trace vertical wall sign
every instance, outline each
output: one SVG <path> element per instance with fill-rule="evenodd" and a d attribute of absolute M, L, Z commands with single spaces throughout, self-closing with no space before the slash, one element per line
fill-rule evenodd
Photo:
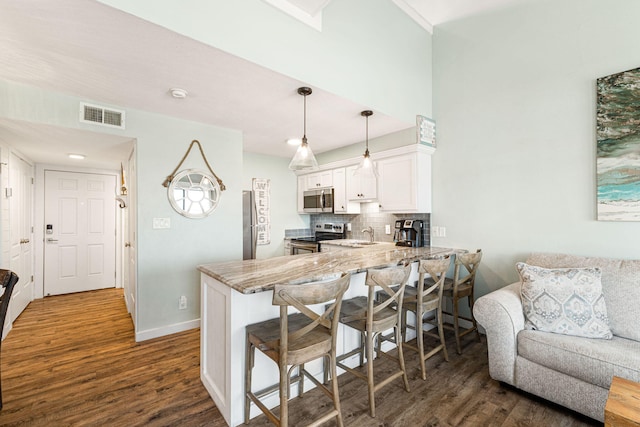
<path fill-rule="evenodd" d="M 256 223 L 257 245 L 265 245 L 270 244 L 270 180 L 268 179 L 253 178 L 252 183 L 252 188 L 254 192 L 256 215 Z"/>
<path fill-rule="evenodd" d="M 431 146 L 436 147 L 435 121 L 424 116 L 418 115 L 417 114 L 416 119 L 417 143 Z"/>
<path fill-rule="evenodd" d="M 640 72 L 640 68 L 630 70 L 597 79 L 597 111 L 596 115 L 597 159 L 597 220 L 630 221 L 640 221 Z"/>

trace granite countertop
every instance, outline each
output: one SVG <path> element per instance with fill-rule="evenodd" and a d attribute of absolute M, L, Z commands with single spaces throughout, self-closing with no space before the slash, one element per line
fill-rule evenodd
<path fill-rule="evenodd" d="M 338 255 L 334 253 L 318 253 L 290 256 L 284 256 L 266 259 L 220 262 L 200 265 L 197 270 L 244 294 L 250 294 L 273 289 L 275 284 L 288 283 L 303 283 L 308 281 L 326 279 L 345 272 L 354 273 L 362 272 L 369 268 L 378 268 L 397 265 L 403 259 L 415 260 L 432 256 L 456 253 L 454 249 L 434 247 L 427 247 L 415 248 L 390 246 L 386 244 L 366 246 L 358 250 L 342 252 Z"/>
<path fill-rule="evenodd" d="M 322 245 L 330 245 L 343 247 L 354 248 L 367 248 L 371 247 L 384 248 L 388 249 L 395 248 L 395 243 L 391 242 L 374 242 L 372 243 L 367 240 L 355 239 L 337 239 L 333 240 L 325 240 L 318 242 Z"/>

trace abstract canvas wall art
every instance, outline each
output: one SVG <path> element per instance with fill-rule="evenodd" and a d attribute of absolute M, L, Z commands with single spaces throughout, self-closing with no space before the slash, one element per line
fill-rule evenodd
<path fill-rule="evenodd" d="M 597 220 L 620 221 L 640 221 L 640 68 L 630 70 L 597 79 L 597 111 L 596 115 L 597 161 Z"/>

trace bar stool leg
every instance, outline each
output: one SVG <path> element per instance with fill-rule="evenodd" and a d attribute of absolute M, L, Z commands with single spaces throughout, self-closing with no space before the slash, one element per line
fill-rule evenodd
<path fill-rule="evenodd" d="M 424 355 L 424 346 L 423 323 L 423 315 L 422 308 L 419 303 L 417 308 L 416 315 L 416 336 L 417 346 L 419 351 L 419 355 L 421 372 L 422 379 L 426 381 L 426 367 Z"/>
<path fill-rule="evenodd" d="M 336 362 L 336 355 L 332 355 L 328 357 L 331 371 L 333 400 L 336 409 L 338 413 L 337 418 L 339 427 L 343 427 L 344 426 L 342 417 L 340 400 L 339 397 L 338 380 Z M 327 357 L 324 358 L 326 361 Z"/>
<path fill-rule="evenodd" d="M 468 296 L 469 308 L 473 325 L 478 342 L 481 342 L 481 339 L 478 328 L 477 323 L 473 314 L 474 300 L 473 295 Z"/>
<path fill-rule="evenodd" d="M 247 338 L 245 346 L 245 399 L 244 416 L 245 424 L 248 424 L 250 420 L 250 407 L 251 399 L 249 398 L 249 394 L 251 391 L 252 371 L 254 364 L 254 349 L 253 345 L 249 342 L 247 334 Z"/>
<path fill-rule="evenodd" d="M 282 360 L 280 363 L 280 427 L 288 427 L 288 405 L 289 389 L 290 385 L 289 380 L 290 376 L 286 364 L 282 364 Z"/>
<path fill-rule="evenodd" d="M 445 338 L 444 333 L 444 322 L 443 315 L 442 306 L 440 305 L 437 310 L 438 332 L 443 350 L 444 357 L 447 362 L 449 361 Z"/>
<path fill-rule="evenodd" d="M 460 337 L 459 330 L 459 317 L 458 319 L 459 313 L 458 301 L 455 297 L 453 300 L 453 304 L 454 330 L 456 342 L 456 349 L 458 354 L 462 354 L 461 349 Z"/>
<path fill-rule="evenodd" d="M 369 399 L 370 413 L 371 417 L 375 417 L 375 391 L 374 387 L 373 352 L 373 337 L 371 333 L 366 333 L 366 342 L 367 364 L 367 378 Z"/>
<path fill-rule="evenodd" d="M 398 352 L 398 356 L 399 366 L 403 374 L 403 380 L 405 389 L 408 393 L 410 391 L 407 373 L 406 370 L 402 342 L 397 346 Z M 396 342 L 399 342 L 400 336 L 400 330 L 397 324 L 394 328 Z"/>

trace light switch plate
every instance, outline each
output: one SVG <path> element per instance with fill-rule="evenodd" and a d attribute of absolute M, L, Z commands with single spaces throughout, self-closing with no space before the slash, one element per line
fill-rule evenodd
<path fill-rule="evenodd" d="M 153 229 L 169 229 L 170 227 L 170 218 L 153 218 Z"/>

